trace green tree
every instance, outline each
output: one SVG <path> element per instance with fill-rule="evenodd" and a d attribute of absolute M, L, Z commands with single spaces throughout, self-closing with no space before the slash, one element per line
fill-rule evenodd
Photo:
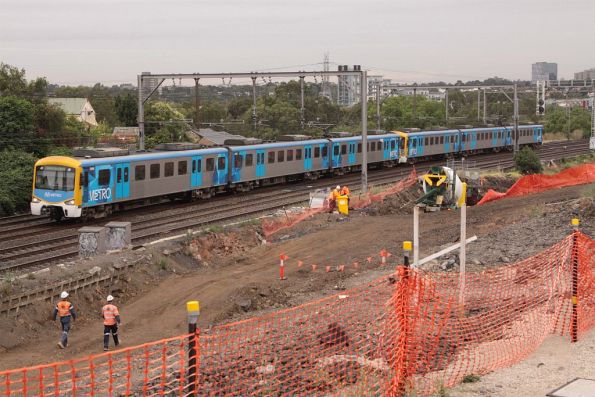
<path fill-rule="evenodd" d="M 25 70 L 17 68 L 8 64 L 0 63 L 0 96 L 12 96 L 23 97 L 36 102 L 45 100 L 47 87 L 47 81 L 43 78 L 38 78 L 29 82 L 28 83 L 25 77 Z"/>
<path fill-rule="evenodd" d="M 146 108 L 145 117 L 146 123 L 147 147 L 151 147 L 158 143 L 182 141 L 186 139 L 185 133 L 190 129 L 189 125 L 182 121 L 184 115 L 169 104 L 164 102 L 156 101 L 154 102 L 149 102 Z"/>
<path fill-rule="evenodd" d="M 137 126 L 138 108 L 138 104 L 136 99 L 130 92 L 125 94 L 116 96 L 114 102 L 115 109 L 119 122 L 124 126 Z"/>
<path fill-rule="evenodd" d="M 11 148 L 22 148 L 25 150 L 33 150 L 35 134 L 35 112 L 34 107 L 29 101 L 11 96 L 0 97 L 0 149 Z"/>
<path fill-rule="evenodd" d="M 227 110 L 232 119 L 238 119 L 252 107 L 252 101 L 248 98 L 233 98 L 227 105 Z"/>
<path fill-rule="evenodd" d="M 539 158 L 535 151 L 528 147 L 524 147 L 516 154 L 514 159 L 516 168 L 523 174 L 532 174 L 541 173 L 543 169 Z"/>
<path fill-rule="evenodd" d="M 204 103 L 203 103 L 199 110 L 200 120 L 202 122 L 218 122 L 227 118 L 227 111 L 224 105 L 221 103 L 213 101 L 209 101 Z"/>
<path fill-rule="evenodd" d="M 18 149 L 0 151 L 0 215 L 9 215 L 17 211 L 26 210 L 31 199 L 32 179 L 33 169 L 36 158 L 31 154 Z"/>

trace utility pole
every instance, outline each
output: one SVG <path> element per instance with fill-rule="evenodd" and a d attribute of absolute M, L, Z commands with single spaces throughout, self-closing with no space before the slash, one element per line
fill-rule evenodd
<path fill-rule="evenodd" d="M 486 89 L 483 89 L 483 123 L 486 124 L 487 122 L 486 114 L 487 108 L 486 93 Z"/>
<path fill-rule="evenodd" d="M 517 84 L 514 84 L 514 89 L 513 106 L 514 112 L 513 116 L 514 122 L 514 138 L 515 136 L 514 144 L 514 151 L 515 155 L 517 153 L 519 149 L 519 145 L 518 141 L 519 137 L 518 123 L 519 119 L 519 110 L 517 92 Z"/>
<path fill-rule="evenodd" d="M 253 130 L 256 131 L 257 129 L 257 114 L 256 107 L 257 103 L 256 94 L 256 77 L 251 77 L 252 81 L 253 89 L 253 110 L 252 114 L 253 124 Z"/>
<path fill-rule="evenodd" d="M 144 152 L 145 148 L 145 143 L 144 110 L 144 105 L 142 89 L 142 75 L 137 75 L 138 93 L 138 118 L 137 118 L 139 130 L 139 150 Z"/>
<path fill-rule="evenodd" d="M 477 120 L 479 123 L 480 119 L 480 110 L 481 100 L 480 93 L 481 95 L 481 91 L 478 87 L 477 98 Z"/>
<path fill-rule="evenodd" d="M 595 150 L 595 85 L 593 81 L 592 80 L 592 85 L 593 85 L 592 89 L 593 93 L 591 105 L 592 109 L 591 129 L 590 146 L 590 150 Z"/>
<path fill-rule="evenodd" d="M 380 80 L 378 80 L 376 86 L 376 118 L 377 130 L 381 130 L 381 123 L 380 104 L 380 97 L 381 99 L 380 90 L 381 84 Z"/>
<path fill-rule="evenodd" d="M 414 122 L 415 122 L 416 118 L 416 110 L 417 94 L 417 90 L 415 87 L 413 90 L 413 103 L 412 114 Z"/>
<path fill-rule="evenodd" d="M 300 119 L 301 130 L 305 130 L 305 118 L 304 97 L 304 76 L 299 76 L 300 80 L 300 89 L 301 97 L 300 95 L 301 100 Z"/>
<path fill-rule="evenodd" d="M 447 124 L 448 122 L 448 89 L 446 89 L 445 92 L 445 120 Z"/>
<path fill-rule="evenodd" d="M 200 106 L 199 85 L 199 78 L 195 78 L 195 120 L 194 124 L 197 129 L 200 129 L 200 116 L 199 112 Z"/>
<path fill-rule="evenodd" d="M 367 138 L 367 71 L 361 71 L 360 80 L 361 107 L 362 127 L 362 164 L 361 181 L 362 187 L 361 191 L 363 195 L 367 193 L 367 169 L 368 161 Z"/>

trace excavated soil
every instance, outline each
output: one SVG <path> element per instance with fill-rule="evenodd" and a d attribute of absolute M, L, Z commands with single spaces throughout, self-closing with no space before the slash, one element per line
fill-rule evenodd
<path fill-rule="evenodd" d="M 48 302 L 23 309 L 16 318 L 10 317 L 0 323 L 0 370 L 79 357 L 99 352 L 102 347 L 102 328 L 99 312 L 106 294 L 115 292 L 123 322 L 121 334 L 124 347 L 180 334 L 186 331 L 185 301 L 197 299 L 201 301 L 200 327 L 206 327 L 296 305 L 367 282 L 392 271 L 401 254 L 401 242 L 412 238 L 412 219 L 408 206 L 403 207 L 399 200 L 411 203 L 417 197 L 404 191 L 400 198 L 394 197 L 365 211 L 354 211 L 347 217 L 330 214 L 321 214 L 274 235 L 264 245 L 259 227 L 252 225 L 229 230 L 225 233 L 209 233 L 195 238 L 153 246 L 143 251 L 97 258 L 58 272 L 53 270 L 42 282 L 84 271 L 95 265 L 108 269 L 112 264 L 122 260 L 137 261 L 134 269 L 117 285 L 90 289 L 72 295 L 72 301 L 78 309 L 80 317 L 71 333 L 69 349 L 55 349 L 59 333 L 58 324 L 48 319 L 54 303 Z M 501 265 L 527 257 L 560 240 L 570 232 L 569 222 L 575 210 L 582 219 L 582 231 L 595 236 L 594 184 L 550 191 L 534 195 L 496 201 L 482 206 L 468 208 L 468 236 L 476 235 L 480 238 L 469 246 L 467 270 L 471 271 Z M 442 211 L 434 213 L 422 213 L 420 219 L 420 252 L 422 257 L 459 240 L 459 211 Z M 456 271 L 458 258 L 454 255 L 429 264 L 428 268 L 440 271 Z M 376 257 L 383 248 L 393 253 L 388 266 L 380 267 L 376 260 L 368 264 L 367 257 Z M 287 280 L 279 280 L 279 256 L 282 252 L 289 256 L 286 269 Z M 26 279 L 28 289 L 33 287 L 36 279 Z"/>

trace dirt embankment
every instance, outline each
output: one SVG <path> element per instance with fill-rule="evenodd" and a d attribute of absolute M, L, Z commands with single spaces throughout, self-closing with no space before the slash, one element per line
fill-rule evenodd
<path fill-rule="evenodd" d="M 410 240 L 412 235 L 412 218 L 396 197 L 378 205 L 376 212 L 355 211 L 349 217 L 321 214 L 290 229 L 283 230 L 264 246 L 256 226 L 247 226 L 222 233 L 212 233 L 180 242 L 170 242 L 140 252 L 97 258 L 91 262 L 78 262 L 69 269 L 88 269 L 95 265 L 109 267 L 112 262 L 123 260 L 140 260 L 126 279 L 114 285 L 73 294 L 72 300 L 79 311 L 81 318 L 71 333 L 71 348 L 57 351 L 55 343 L 59 335 L 58 327 L 48 319 L 53 305 L 50 301 L 36 308 L 28 307 L 1 325 L 0 345 L 4 346 L 0 356 L 0 369 L 10 368 L 83 356 L 100 351 L 102 330 L 98 312 L 108 292 L 116 293 L 123 320 L 122 336 L 124 347 L 185 333 L 185 302 L 194 299 L 202 301 L 199 326 L 204 327 L 306 302 L 369 281 L 392 271 L 402 255 L 400 248 L 402 240 Z M 468 269 L 477 270 L 499 265 L 532 255 L 568 235 L 573 210 L 578 211 L 583 220 L 582 229 L 594 236 L 592 185 L 555 190 L 536 195 L 503 200 L 468 209 L 468 235 L 477 235 L 480 239 L 468 247 Z M 459 240 L 459 214 L 457 210 L 421 214 L 420 225 L 421 253 L 422 257 Z M 279 281 L 279 253 L 288 254 L 286 270 L 287 280 Z M 378 253 L 385 248 L 394 254 L 389 260 L 389 266 L 378 267 Z M 458 258 L 453 256 L 454 262 L 445 270 L 454 272 Z M 409 202 L 415 199 L 415 195 L 400 198 Z M 441 261 L 433 264 L 441 272 Z M 337 265 L 346 265 L 343 271 L 338 271 Z M 28 280 L 28 289 L 37 280 Z M 373 256 L 375 260 L 370 263 L 366 259 Z M 66 276 L 56 271 L 55 277 Z M 50 281 L 38 279 L 39 283 Z"/>

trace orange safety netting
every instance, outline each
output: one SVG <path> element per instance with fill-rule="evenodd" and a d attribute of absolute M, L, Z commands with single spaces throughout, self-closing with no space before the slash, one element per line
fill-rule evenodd
<path fill-rule="evenodd" d="M 366 195 L 352 196 L 349 206 L 352 209 L 360 209 L 366 207 L 374 202 L 383 201 L 387 196 L 397 194 L 409 187 L 417 183 L 417 175 L 414 168 L 409 176 L 391 185 L 383 191 L 375 194 L 367 193 Z M 316 208 L 308 209 L 296 214 L 287 214 L 271 219 L 263 219 L 261 223 L 264 235 L 267 237 L 283 229 L 289 228 L 303 221 L 316 214 L 329 211 L 328 207 Z"/>
<path fill-rule="evenodd" d="M 187 335 L 71 361 L 9 371 L 0 372 L 0 394 L 7 396 L 45 395 L 112 396 L 196 395 L 201 396 L 328 396 L 332 395 L 401 396 L 410 391 L 417 396 L 428 396 L 442 386 L 452 386 L 470 374 L 481 374 L 518 362 L 532 352 L 552 333 L 568 335 L 575 340 L 595 325 L 595 302 L 592 291 L 595 286 L 595 241 L 579 232 L 575 232 L 558 244 L 532 257 L 512 265 L 465 275 L 463 284 L 457 274 L 434 273 L 398 266 L 396 274 L 380 278 L 358 288 L 293 308 Z M 192 361 L 188 360 L 191 342 L 197 345 Z"/>
<path fill-rule="evenodd" d="M 487 192 L 477 205 L 481 205 L 491 201 L 507 197 L 513 197 L 526 195 L 540 192 L 551 189 L 590 183 L 595 182 L 595 163 L 590 163 L 566 169 L 554 175 L 548 175 L 538 174 L 523 176 L 511 187 L 504 193 L 497 192 L 491 189 Z"/>

